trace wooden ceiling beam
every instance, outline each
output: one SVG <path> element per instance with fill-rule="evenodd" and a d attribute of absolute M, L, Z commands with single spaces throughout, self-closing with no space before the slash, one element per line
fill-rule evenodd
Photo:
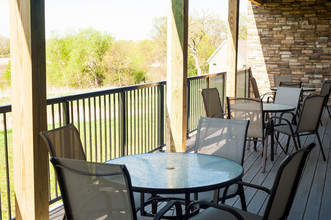
<path fill-rule="evenodd" d="M 259 6 L 262 6 L 264 2 L 264 0 L 248 0 L 251 2 Z"/>

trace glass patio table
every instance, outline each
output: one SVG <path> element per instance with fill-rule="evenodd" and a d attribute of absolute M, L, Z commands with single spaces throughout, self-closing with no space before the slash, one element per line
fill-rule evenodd
<path fill-rule="evenodd" d="M 150 153 L 127 156 L 122 157 L 107 161 L 106 163 L 121 164 L 125 164 L 130 174 L 133 191 L 140 192 L 142 196 L 141 201 L 141 213 L 144 214 L 144 193 L 151 193 L 153 197 L 157 194 L 185 194 L 185 208 L 190 204 L 190 194 L 200 192 L 220 189 L 239 181 L 243 175 L 243 167 L 234 161 L 225 158 L 209 155 L 190 153 L 165 153 Z"/>
<path fill-rule="evenodd" d="M 316 88 L 310 87 L 301 87 L 303 92 L 316 91 Z M 275 91 L 279 88 L 276 86 L 274 86 L 269 88 L 274 91 Z"/>

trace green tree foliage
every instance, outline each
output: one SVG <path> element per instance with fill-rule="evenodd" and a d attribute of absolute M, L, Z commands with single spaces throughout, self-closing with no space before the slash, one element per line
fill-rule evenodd
<path fill-rule="evenodd" d="M 117 41 L 112 44 L 111 49 L 109 49 L 105 58 L 105 62 L 108 69 L 107 81 L 109 85 L 113 85 L 120 86 L 130 85 L 140 83 L 146 81 L 146 75 L 147 71 L 146 62 L 146 54 L 141 53 L 139 54 L 140 45 L 135 42 L 131 41 Z"/>
<path fill-rule="evenodd" d="M 0 36 L 0 57 L 9 57 L 10 55 L 10 39 L 2 36 Z"/>
<path fill-rule="evenodd" d="M 244 14 L 240 14 L 239 19 L 239 31 L 238 35 L 239 34 L 238 38 L 241 40 L 247 40 L 247 18 Z"/>
<path fill-rule="evenodd" d="M 110 47 L 112 42 L 112 38 L 109 34 L 103 33 L 93 29 L 84 29 L 76 33 L 70 33 L 63 37 L 55 36 L 48 40 L 46 48 L 47 68 L 47 76 L 49 85 L 60 87 L 65 85 L 69 87 L 78 87 L 82 88 L 91 87 L 97 87 L 106 84 L 105 79 L 106 79 L 107 67 L 105 64 L 104 59 L 106 53 Z"/>
<path fill-rule="evenodd" d="M 5 72 L 1 75 L 0 80 L 0 88 L 2 89 L 9 88 L 11 85 L 11 61 L 9 61 L 5 69 Z"/>

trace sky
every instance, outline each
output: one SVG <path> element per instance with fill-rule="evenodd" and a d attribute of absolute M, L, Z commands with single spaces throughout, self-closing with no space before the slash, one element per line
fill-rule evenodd
<path fill-rule="evenodd" d="M 167 15 L 168 4 L 169 0 L 83 0 L 45 0 L 46 39 L 48 39 L 53 31 L 62 34 L 72 31 L 76 31 L 82 28 L 87 28 L 91 27 L 103 32 L 107 32 L 117 40 L 141 40 L 150 38 L 153 24 L 153 19 L 159 17 Z M 227 18 L 228 0 L 189 0 L 189 13 L 195 11 L 199 12 L 203 10 L 217 15 L 224 20 Z M 0 0 L 0 35 L 9 37 L 9 0 Z M 240 5 L 240 11 L 245 13 L 247 6 L 247 0 L 241 0 Z"/>

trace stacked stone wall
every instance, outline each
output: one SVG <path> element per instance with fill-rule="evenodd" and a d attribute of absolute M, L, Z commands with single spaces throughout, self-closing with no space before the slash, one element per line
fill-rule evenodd
<path fill-rule="evenodd" d="M 331 1 L 287 0 L 265 0 L 264 6 L 258 6 L 253 3 L 248 3 L 248 65 L 251 66 L 253 75 L 257 80 L 259 88 L 261 93 L 268 91 L 273 84 L 273 79 L 274 75 L 291 75 L 294 81 L 302 81 L 304 86 L 317 88 L 316 93 L 318 93 L 323 81 L 331 78 Z"/>

